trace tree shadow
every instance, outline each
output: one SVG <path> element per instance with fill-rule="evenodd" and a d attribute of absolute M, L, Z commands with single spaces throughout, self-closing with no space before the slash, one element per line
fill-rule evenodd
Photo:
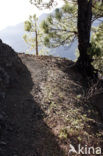
<path fill-rule="evenodd" d="M 4 128 L 1 132 L 1 136 L 0 141 L 5 142 L 3 143 L 5 144 L 1 145 L 0 154 L 2 156 L 61 156 L 65 155 L 63 150 L 60 148 L 58 140 L 54 135 L 51 130 L 44 121 L 44 119 L 46 115 L 40 107 L 39 103 L 36 102 L 34 98 L 31 94 L 32 89 L 37 90 L 37 85 L 33 82 L 30 71 L 28 69 L 23 63 L 16 53 L 13 50 L 13 49 L 8 46 L 2 43 L 2 47 L 0 53 L 1 57 L 0 58 L 1 61 L 0 64 L 9 77 L 9 82 L 5 89 L 4 89 L 6 94 L 5 99 L 5 100 L 0 107 L 4 110 L 7 116 L 6 123 Z"/>

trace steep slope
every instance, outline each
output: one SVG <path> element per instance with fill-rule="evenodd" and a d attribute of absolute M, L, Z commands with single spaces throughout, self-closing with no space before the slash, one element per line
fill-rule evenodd
<path fill-rule="evenodd" d="M 86 97 L 87 90 L 84 84 L 83 78 L 76 68 L 72 68 L 73 62 L 68 60 L 59 58 L 60 57 L 44 56 L 36 57 L 31 55 L 19 54 L 15 53 L 12 48 L 0 42 L 0 117 L 0 156 L 63 156 L 63 155 L 67 156 L 70 148 L 70 144 L 74 145 L 74 147 L 77 147 L 79 143 L 84 146 L 85 144 L 89 147 L 93 146 L 95 147 L 100 146 L 102 149 L 103 125 L 100 116 L 96 108 L 91 105 Z"/>

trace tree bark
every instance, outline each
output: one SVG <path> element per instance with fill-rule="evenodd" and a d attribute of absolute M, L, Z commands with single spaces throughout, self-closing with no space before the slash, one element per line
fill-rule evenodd
<path fill-rule="evenodd" d="M 78 31 L 78 47 L 80 54 L 80 56 L 84 61 L 87 57 L 88 59 L 88 56 L 87 52 L 90 44 L 89 45 L 90 39 L 91 26 L 92 14 L 92 0 L 78 0 L 78 25 L 77 23 Z"/>
<path fill-rule="evenodd" d="M 35 34 L 36 32 L 36 56 L 38 56 L 38 34 L 36 30 Z"/>
<path fill-rule="evenodd" d="M 77 25 L 78 31 L 78 47 L 80 55 L 77 62 L 77 66 L 78 64 L 80 69 L 84 74 L 84 75 L 91 76 L 93 75 L 93 71 L 94 69 L 92 65 L 91 64 L 92 60 L 88 54 L 88 49 L 90 46 L 90 38 L 91 28 L 92 12 L 92 0 L 78 0 L 78 21 Z"/>

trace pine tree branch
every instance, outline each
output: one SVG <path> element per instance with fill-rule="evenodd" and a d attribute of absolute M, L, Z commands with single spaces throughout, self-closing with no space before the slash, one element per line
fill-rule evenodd
<path fill-rule="evenodd" d="M 52 31 L 62 31 L 70 33 L 74 33 L 76 35 L 79 33 L 76 31 L 70 31 L 63 29 L 50 28 L 49 30 Z"/>

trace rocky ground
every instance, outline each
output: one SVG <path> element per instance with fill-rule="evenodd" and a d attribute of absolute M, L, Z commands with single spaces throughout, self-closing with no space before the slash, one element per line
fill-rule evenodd
<path fill-rule="evenodd" d="M 87 89 L 87 85 L 85 81 L 81 75 L 76 68 L 72 67 L 74 63 L 71 61 L 65 59 L 57 58 L 50 56 L 38 56 L 38 57 L 31 55 L 19 54 L 15 53 L 12 48 L 4 44 L 0 40 L 0 156 L 67 156 L 71 155 L 68 152 L 70 148 L 70 144 L 74 145 L 76 148 L 78 144 L 92 146 L 96 147 L 99 146 L 103 149 L 103 137 L 102 102 L 103 96 L 102 87 L 100 82 L 93 84 Z"/>

